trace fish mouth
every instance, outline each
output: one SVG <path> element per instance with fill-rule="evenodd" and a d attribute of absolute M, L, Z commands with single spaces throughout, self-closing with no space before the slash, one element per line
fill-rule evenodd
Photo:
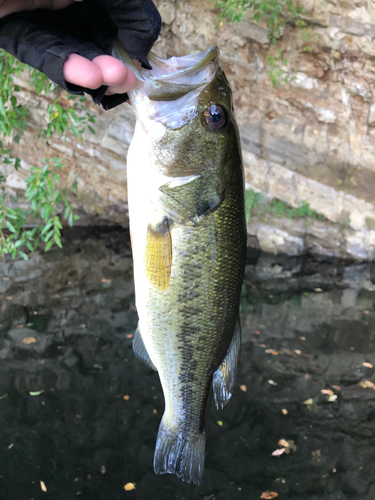
<path fill-rule="evenodd" d="M 155 101 L 170 101 L 178 99 L 184 96 L 188 93 L 201 87 L 209 82 L 217 69 L 218 65 L 219 50 L 216 45 L 206 51 L 179 58 L 172 58 L 165 60 L 150 52 L 149 59 L 153 66 L 151 73 L 152 77 L 148 78 L 145 91 L 149 99 Z M 161 68 L 164 74 L 158 74 Z M 202 72 L 210 73 L 202 76 Z M 192 64 L 192 58 L 197 60 Z M 199 78 L 200 82 L 193 82 Z M 212 71 L 206 71 L 211 68 Z"/>
<path fill-rule="evenodd" d="M 138 80 L 145 84 L 144 90 L 147 97 L 153 101 L 171 101 L 176 100 L 197 89 L 209 83 L 218 68 L 219 49 L 216 45 L 205 51 L 182 57 L 172 57 L 164 60 L 151 51 L 148 56 L 152 66 L 151 70 L 139 69 L 125 51 L 118 40 L 114 41 L 113 56 L 119 59 L 128 67 L 132 70 Z"/>
<path fill-rule="evenodd" d="M 178 129 L 190 122 L 198 114 L 197 105 L 199 96 L 204 88 L 212 81 L 219 69 L 219 48 L 214 46 L 205 51 L 181 57 L 174 57 L 163 59 L 151 52 L 148 57 L 152 66 L 151 70 L 142 68 L 139 70 L 118 41 L 114 42 L 113 55 L 119 59 L 133 71 L 138 80 L 135 87 L 128 92 L 131 103 L 138 119 L 147 134 L 152 130 L 152 136 L 161 137 L 167 129 Z"/>

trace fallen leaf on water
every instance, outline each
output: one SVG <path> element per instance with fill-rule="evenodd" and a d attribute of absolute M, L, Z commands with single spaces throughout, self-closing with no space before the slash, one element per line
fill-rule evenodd
<path fill-rule="evenodd" d="M 363 381 L 358 384 L 363 388 L 374 388 L 375 386 L 375 384 L 372 382 L 368 380 L 364 381 Z"/>
<path fill-rule="evenodd" d="M 127 333 L 126 338 L 131 339 L 133 338 L 133 334 L 128 334 Z"/>
<path fill-rule="evenodd" d="M 124 395 L 123 398 L 125 400 L 129 400 L 130 398 L 130 396 L 128 395 Z"/>
<path fill-rule="evenodd" d="M 4 395 L 0 396 L 0 400 L 5 399 L 8 395 L 8 393 L 5 394 L 2 394 Z"/>
<path fill-rule="evenodd" d="M 280 448 L 282 449 L 276 449 L 276 450 L 272 452 L 272 456 L 279 456 L 283 454 L 286 450 L 285 448 Z"/>
<path fill-rule="evenodd" d="M 341 391 L 341 387 L 337 385 L 333 385 L 332 387 L 336 390 Z"/>
<path fill-rule="evenodd" d="M 240 385 L 240 387 L 241 391 L 246 392 L 247 390 L 247 389 L 246 385 Z"/>
<path fill-rule="evenodd" d="M 369 310 L 366 310 L 365 309 L 364 314 L 368 315 L 366 314 L 369 314 Z"/>
<path fill-rule="evenodd" d="M 328 399 L 329 402 L 335 402 L 337 400 L 338 396 L 335 394 L 333 395 L 331 395 Z"/>
<path fill-rule="evenodd" d="M 107 466 L 103 465 L 101 467 L 101 473 L 104 474 L 106 473 L 106 467 Z"/>
<path fill-rule="evenodd" d="M 217 423 L 219 426 L 223 426 L 223 422 L 221 421 L 217 421 Z"/>
<path fill-rule="evenodd" d="M 268 380 L 268 383 L 273 386 L 277 386 L 277 383 L 276 382 L 272 380 Z"/>
<path fill-rule="evenodd" d="M 366 362 L 365 361 L 362 365 L 367 368 L 368 368 L 372 369 L 373 367 L 374 366 L 370 363 Z"/>
<path fill-rule="evenodd" d="M 278 351 L 271 349 L 267 349 L 266 348 L 265 353 L 269 353 L 276 356 L 277 354 L 278 356 Z"/>
<path fill-rule="evenodd" d="M 101 282 L 106 283 L 111 283 L 111 281 L 112 280 L 103 278 L 102 277 Z"/>
<path fill-rule="evenodd" d="M 310 398 L 302 403 L 305 405 L 309 405 L 313 404 L 313 400 L 314 399 Z"/>
<path fill-rule="evenodd" d="M 306 339 L 306 337 L 302 336 L 298 337 L 301 339 L 299 340 L 305 341 Z"/>
<path fill-rule="evenodd" d="M 60 298 L 60 295 L 59 294 L 55 294 L 54 293 L 53 298 Z"/>
<path fill-rule="evenodd" d="M 293 351 L 298 355 L 302 354 L 301 350 L 296 349 L 296 350 Z"/>
<path fill-rule="evenodd" d="M 157 414 L 157 410 L 155 409 L 153 409 L 153 413 L 156 414 Z"/>
<path fill-rule="evenodd" d="M 26 326 L 28 327 L 33 326 L 33 323 L 27 323 Z"/>
<path fill-rule="evenodd" d="M 34 337 L 26 337 L 23 339 L 23 343 L 26 344 L 31 344 L 36 342 L 36 338 Z"/>
<path fill-rule="evenodd" d="M 264 344 L 260 344 L 260 347 L 264 348 L 268 347 Z"/>
<path fill-rule="evenodd" d="M 8 296 L 7 298 L 6 296 L 6 300 L 11 300 L 14 298 L 12 296 Z"/>
<path fill-rule="evenodd" d="M 268 490 L 268 491 L 263 492 L 261 496 L 260 497 L 261 499 L 268 500 L 278 497 L 278 493 L 277 492 L 273 492 Z"/>
<path fill-rule="evenodd" d="M 8 277 L 5 277 L 1 278 L 5 281 L 7 281 L 11 279 Z"/>
<path fill-rule="evenodd" d="M 317 292 L 321 292 L 324 290 L 321 288 L 315 288 L 314 290 Z"/>
<path fill-rule="evenodd" d="M 43 393 L 44 391 L 45 390 L 42 390 L 38 391 L 31 391 L 28 393 L 32 396 L 37 396 Z"/>
<path fill-rule="evenodd" d="M 257 329 L 254 333 L 257 335 L 260 335 L 261 332 L 258 330 Z"/>
<path fill-rule="evenodd" d="M 321 393 L 324 394 L 331 396 L 335 395 L 333 394 L 335 393 L 331 390 L 327 389 L 325 389 L 321 390 Z"/>
<path fill-rule="evenodd" d="M 288 454 L 292 452 L 294 453 L 297 449 L 297 447 L 294 441 L 292 440 L 280 439 L 278 442 L 278 446 L 285 450 L 285 453 Z"/>
<path fill-rule="evenodd" d="M 22 328 L 25 326 L 22 324 L 20 324 L 15 327 L 17 328 Z"/>
<path fill-rule="evenodd" d="M 288 414 L 288 410 L 287 409 L 283 409 L 281 410 L 284 415 L 287 415 Z"/>
<path fill-rule="evenodd" d="M 131 491 L 135 489 L 136 488 L 135 483 L 126 483 L 124 487 L 125 491 Z"/>
<path fill-rule="evenodd" d="M 43 492 L 47 492 L 47 488 L 44 482 L 41 480 L 40 483 L 41 488 Z"/>

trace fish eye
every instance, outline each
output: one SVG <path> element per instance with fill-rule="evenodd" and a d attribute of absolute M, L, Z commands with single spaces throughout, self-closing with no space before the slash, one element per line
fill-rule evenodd
<path fill-rule="evenodd" d="M 209 128 L 215 130 L 223 128 L 227 122 L 227 118 L 226 111 L 221 106 L 213 104 L 208 108 L 204 111 L 204 119 Z"/>

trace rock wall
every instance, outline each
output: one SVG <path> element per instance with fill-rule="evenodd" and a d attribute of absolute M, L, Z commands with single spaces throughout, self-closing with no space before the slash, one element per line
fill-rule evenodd
<path fill-rule="evenodd" d="M 282 67 L 291 80 L 276 87 L 272 87 L 265 62 L 269 48 L 266 26 L 253 24 L 250 12 L 242 23 L 235 25 L 222 25 L 215 31 L 216 13 L 210 0 L 176 1 L 157 2 L 164 21 L 162 34 L 154 49 L 161 56 L 185 54 L 205 49 L 214 44 L 220 46 L 222 65 L 232 85 L 236 112 L 242 140 L 247 189 L 262 192 L 268 200 L 277 198 L 293 207 L 305 202 L 317 212 L 324 215 L 325 222 L 304 219 L 292 221 L 271 215 L 250 218 L 248 233 L 256 236 L 263 250 L 293 254 L 312 252 L 371 260 L 375 255 L 375 208 L 374 204 L 375 180 L 375 107 L 373 88 L 375 76 L 375 3 L 369 1 L 305 0 L 307 29 L 297 28 L 292 19 L 288 20 L 280 43 L 287 64 Z M 27 167 L 43 154 L 61 155 L 67 165 L 66 179 L 77 173 L 79 193 L 75 202 L 82 213 L 116 222 L 126 222 L 126 184 L 125 157 L 134 121 L 130 107 L 124 105 L 108 113 L 96 110 L 96 136 L 86 136 L 82 144 L 69 136 L 63 142 L 56 139 L 47 152 L 35 137 L 49 98 L 33 96 L 24 84 L 24 97 L 32 111 L 32 121 L 20 144 L 21 154 L 25 162 L 19 175 L 13 174 L 7 179 L 11 188 L 22 188 L 22 178 L 27 174 Z"/>

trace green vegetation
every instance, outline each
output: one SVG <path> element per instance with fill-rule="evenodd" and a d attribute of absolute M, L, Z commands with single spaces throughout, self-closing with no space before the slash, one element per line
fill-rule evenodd
<path fill-rule="evenodd" d="M 273 85 L 276 86 L 282 81 L 286 83 L 292 81 L 296 77 L 292 74 L 288 74 L 285 69 L 289 62 L 289 60 L 283 56 L 283 52 L 278 45 L 278 41 L 281 37 L 284 29 L 287 17 L 292 19 L 295 25 L 304 29 L 304 33 L 303 37 L 307 42 L 306 29 L 306 22 L 300 18 L 304 13 L 304 9 L 291 0 L 260 0 L 256 1 L 242 0 L 213 0 L 218 11 L 217 19 L 220 25 L 227 21 L 234 23 L 242 21 L 247 11 L 252 9 L 252 18 L 258 24 L 263 20 L 268 30 L 268 37 L 270 44 L 269 51 L 265 61 L 268 68 L 269 77 Z M 311 46 L 306 46 L 303 51 L 311 51 Z"/>
<path fill-rule="evenodd" d="M 314 219 L 320 221 L 326 220 L 325 219 L 324 215 L 317 212 L 309 207 L 309 204 L 304 202 L 298 207 L 291 207 L 281 200 L 274 198 L 269 203 L 261 193 L 256 193 L 251 189 L 246 191 L 245 195 L 246 217 L 247 223 L 251 215 L 262 216 L 272 215 L 278 217 L 283 217 L 291 219 Z"/>
<path fill-rule="evenodd" d="M 285 26 L 285 17 L 289 16 L 296 19 L 301 22 L 298 18 L 303 12 L 303 7 L 295 5 L 293 1 L 289 0 L 262 0 L 258 1 L 238 0 L 215 0 L 215 7 L 219 9 L 218 20 L 222 22 L 228 20 L 233 23 L 242 21 L 247 11 L 253 9 L 253 20 L 258 24 L 262 19 L 265 23 L 269 32 L 268 36 L 271 44 L 275 43 L 277 39 L 281 37 L 282 31 Z"/>
<path fill-rule="evenodd" d="M 70 226 L 79 218 L 74 213 L 67 199 L 58 188 L 60 177 L 59 171 L 64 167 L 60 158 L 42 159 L 42 166 L 34 166 L 26 180 L 26 200 L 30 205 L 30 209 L 10 208 L 9 201 L 18 201 L 9 197 L 5 187 L 6 177 L 0 173 L 0 257 L 10 253 L 13 258 L 18 255 L 25 259 L 29 258 L 26 252 L 32 252 L 40 242 L 44 242 L 46 252 L 55 244 L 61 247 L 61 233 L 62 225 L 57 214 L 57 208 L 60 203 L 60 211 L 65 207 L 64 218 Z M 43 93 L 51 97 L 51 103 L 47 109 L 48 121 L 46 128 L 40 130 L 40 136 L 44 137 L 48 146 L 48 141 L 54 134 L 65 135 L 70 131 L 81 141 L 82 135 L 86 128 L 95 133 L 90 124 L 94 122 L 94 117 L 83 108 L 84 97 L 70 96 L 63 98 L 55 93 L 60 89 L 43 74 L 21 63 L 4 51 L 0 51 L 0 160 L 3 165 L 12 165 L 18 171 L 21 160 L 12 153 L 14 144 L 18 144 L 23 133 L 27 127 L 29 110 L 20 104 L 17 99 L 20 89 L 14 82 L 14 77 L 19 75 L 26 69 L 30 72 L 31 84 L 39 95 Z M 72 186 L 76 190 L 76 180 Z"/>

